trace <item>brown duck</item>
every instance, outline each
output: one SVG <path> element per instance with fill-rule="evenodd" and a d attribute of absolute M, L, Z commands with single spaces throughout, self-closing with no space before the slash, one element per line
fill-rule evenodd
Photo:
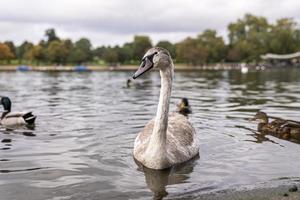
<path fill-rule="evenodd" d="M 180 103 L 177 106 L 177 112 L 185 116 L 189 116 L 187 115 L 192 113 L 192 111 L 187 98 L 182 98 Z"/>
<path fill-rule="evenodd" d="M 281 139 L 289 140 L 295 142 L 299 143 L 300 141 L 300 122 L 291 120 L 287 120 L 280 118 L 268 116 L 265 112 L 258 111 L 254 117 L 254 121 L 255 120 L 259 122 L 258 127 L 258 131 L 264 134 L 267 134 L 272 135 Z M 274 120 L 270 122 L 269 123 L 269 118 L 273 118 Z"/>

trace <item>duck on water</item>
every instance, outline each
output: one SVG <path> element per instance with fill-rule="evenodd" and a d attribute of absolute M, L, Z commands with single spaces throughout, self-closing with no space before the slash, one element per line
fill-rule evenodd
<path fill-rule="evenodd" d="M 253 120 L 259 121 L 258 122 L 258 131 L 262 133 L 263 134 L 267 134 L 283 139 L 298 143 L 300 143 L 300 122 L 292 120 L 288 120 L 276 117 L 272 117 L 267 115 L 265 112 L 259 111 L 258 111 L 254 117 Z M 274 118 L 274 120 L 270 121 L 269 118 Z"/>
<path fill-rule="evenodd" d="M 0 100 L 2 107 L 3 105 L 4 110 L 2 113 L 0 121 L 0 124 L 6 127 L 12 127 L 26 125 L 34 125 L 36 118 L 36 116 L 31 113 L 33 112 L 11 112 L 11 108 L 12 104 L 10 99 L 7 97 L 0 97 L 1 98 Z"/>
<path fill-rule="evenodd" d="M 139 68 L 133 76 L 134 80 L 151 69 L 159 69 L 161 80 L 161 87 L 159 100 L 156 117 L 149 121 L 142 131 L 138 135 L 135 140 L 134 147 L 134 158 L 144 166 L 153 169 L 163 169 L 168 168 L 177 164 L 182 163 L 191 159 L 199 154 L 199 143 L 195 129 L 185 116 L 177 112 L 169 113 L 169 106 L 173 80 L 174 66 L 170 55 L 168 51 L 159 47 L 154 47 L 147 51 L 142 60 L 142 62 Z"/>

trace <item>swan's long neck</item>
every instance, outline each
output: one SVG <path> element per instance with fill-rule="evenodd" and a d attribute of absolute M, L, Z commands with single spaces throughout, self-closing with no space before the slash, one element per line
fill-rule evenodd
<path fill-rule="evenodd" d="M 149 143 L 147 151 L 147 156 L 150 162 L 155 162 L 159 166 L 168 165 L 168 161 L 166 155 L 166 141 L 168 124 L 168 120 L 169 106 L 171 93 L 173 76 L 173 63 L 172 66 L 168 67 L 164 69 L 160 70 L 161 82 L 161 87 L 159 100 L 155 122 L 152 134 Z"/>
<path fill-rule="evenodd" d="M 172 87 L 173 71 L 171 67 L 168 67 L 168 68 L 164 70 L 160 70 L 161 82 L 161 87 L 159 101 L 155 120 L 155 124 L 153 130 L 152 137 L 158 140 L 157 142 L 162 143 L 160 144 L 165 144 L 166 140 L 166 135 L 168 124 L 168 119 L 169 107 L 171 92 Z"/>

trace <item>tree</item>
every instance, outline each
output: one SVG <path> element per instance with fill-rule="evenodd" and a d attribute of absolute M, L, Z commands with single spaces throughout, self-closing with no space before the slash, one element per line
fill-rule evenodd
<path fill-rule="evenodd" d="M 92 53 L 93 57 L 97 58 L 98 59 L 102 58 L 106 50 L 106 47 L 104 46 L 100 46 L 102 47 L 97 47 L 96 49 L 92 50 Z"/>
<path fill-rule="evenodd" d="M 7 44 L 1 43 L 0 44 L 0 61 L 7 60 L 9 60 L 13 58 L 14 56 L 11 50 Z"/>
<path fill-rule="evenodd" d="M 47 37 L 47 44 L 49 45 L 52 41 L 59 40 L 59 39 L 56 35 L 55 29 L 51 28 L 49 30 L 48 28 L 45 32 L 45 36 Z"/>
<path fill-rule="evenodd" d="M 159 41 L 156 46 L 161 47 L 167 49 L 170 53 L 172 58 L 175 58 L 176 56 L 176 46 L 168 41 L 164 40 L 160 41 Z"/>
<path fill-rule="evenodd" d="M 267 53 L 268 51 L 267 45 L 268 43 L 267 39 L 270 27 L 268 23 L 266 18 L 262 17 L 255 16 L 250 14 L 246 14 L 243 19 L 238 19 L 238 21 L 234 23 L 230 23 L 228 26 L 229 34 L 229 52 L 231 55 L 228 54 L 227 57 L 228 59 L 232 58 L 233 52 L 241 51 L 239 52 L 240 56 L 235 57 L 242 60 L 234 60 L 237 61 L 244 61 L 249 62 L 254 60 L 256 61 L 260 59 L 260 55 Z"/>
<path fill-rule="evenodd" d="M 131 43 L 125 43 L 121 48 L 117 46 L 115 48 L 118 54 L 118 61 L 121 63 L 131 63 L 131 62 L 133 59 L 133 44 Z"/>
<path fill-rule="evenodd" d="M 188 38 L 177 44 L 177 57 L 178 61 L 184 62 L 188 64 L 197 65 L 206 63 L 208 52 L 201 44 L 198 44 L 196 39 Z"/>
<path fill-rule="evenodd" d="M 300 50 L 300 30 L 297 29 L 297 23 L 292 19 L 286 18 L 281 19 L 277 20 L 276 24 L 271 27 L 271 31 L 268 38 L 269 50 L 270 53 L 284 54 L 293 53 Z"/>
<path fill-rule="evenodd" d="M 16 55 L 16 48 L 13 42 L 11 41 L 5 41 L 4 44 L 5 44 L 9 47 L 11 52 L 13 53 L 15 59 Z"/>
<path fill-rule="evenodd" d="M 81 39 L 77 41 L 74 45 L 74 46 L 71 50 L 69 58 L 69 61 L 73 63 L 80 64 L 84 62 L 86 62 L 92 60 L 93 56 L 93 53 L 91 49 L 91 44 L 89 40 L 85 38 L 81 38 Z"/>
<path fill-rule="evenodd" d="M 207 62 L 212 63 L 220 62 L 220 61 L 224 60 L 226 51 L 226 47 L 224 41 L 222 37 L 217 36 L 217 32 L 214 30 L 205 30 L 202 34 L 198 35 L 197 39 L 197 43 L 204 49 L 207 51 Z"/>
<path fill-rule="evenodd" d="M 50 43 L 47 49 L 47 56 L 49 60 L 50 61 L 57 64 L 65 64 L 69 53 L 69 51 L 64 42 L 65 41 L 61 41 L 55 40 L 51 42 Z"/>
<path fill-rule="evenodd" d="M 106 49 L 106 50 L 103 55 L 103 58 L 106 63 L 111 64 L 113 65 L 117 63 L 119 59 L 118 58 L 118 54 L 116 49 L 114 48 L 109 47 L 107 48 Z"/>
<path fill-rule="evenodd" d="M 147 50 L 152 47 L 151 41 L 149 37 L 147 36 L 135 36 L 134 39 L 132 48 L 133 58 L 135 60 L 141 60 L 141 59 Z"/>
<path fill-rule="evenodd" d="M 26 56 L 25 57 L 30 60 L 32 61 L 36 61 L 38 65 L 44 58 L 45 60 L 45 54 L 44 50 L 45 51 L 43 47 L 42 46 L 38 44 L 33 46 L 26 52 Z"/>
<path fill-rule="evenodd" d="M 20 64 L 22 60 L 25 59 L 26 59 L 26 55 L 29 50 L 33 47 L 33 44 L 31 42 L 25 41 L 20 45 L 20 46 L 16 48 L 16 56 L 18 59 Z"/>

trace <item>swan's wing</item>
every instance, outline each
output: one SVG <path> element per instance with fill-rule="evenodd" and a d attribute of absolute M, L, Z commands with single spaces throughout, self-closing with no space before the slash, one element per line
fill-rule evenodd
<path fill-rule="evenodd" d="M 153 130 L 155 120 L 154 118 L 148 122 L 144 128 L 138 135 L 135 140 L 135 145 L 134 143 L 135 148 L 140 145 L 148 143 Z"/>
<path fill-rule="evenodd" d="M 176 163 L 183 162 L 198 154 L 199 152 L 199 142 L 194 128 L 185 116 L 182 115 L 177 113 L 172 113 L 169 117 L 169 121 L 167 135 L 167 148 L 168 154 L 170 161 Z"/>
<path fill-rule="evenodd" d="M 186 117 L 180 114 L 176 113 L 171 113 L 169 117 L 168 132 L 167 138 L 169 135 L 181 146 L 187 146 L 191 145 L 194 141 L 196 137 L 196 133 L 194 128 L 193 127 Z"/>

